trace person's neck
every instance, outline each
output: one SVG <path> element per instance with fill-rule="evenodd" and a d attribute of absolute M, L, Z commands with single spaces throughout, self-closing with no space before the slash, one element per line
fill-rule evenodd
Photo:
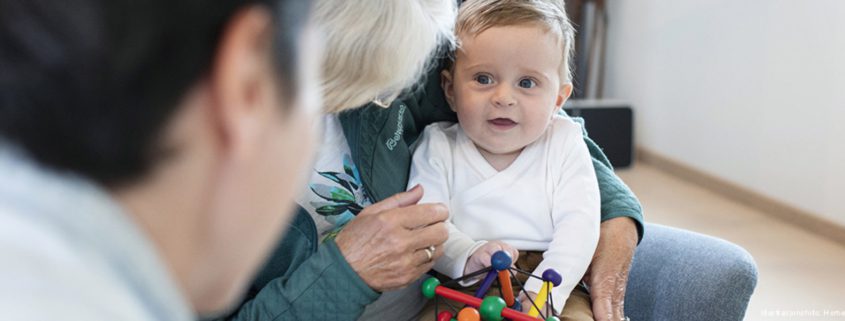
<path fill-rule="evenodd" d="M 495 170 L 500 172 L 504 170 L 510 166 L 519 156 L 524 148 L 524 147 L 512 152 L 506 153 L 494 153 L 490 152 L 479 146 L 474 144 L 479 152 L 483 157 Z"/>
<path fill-rule="evenodd" d="M 167 175 L 185 169 L 178 166 L 172 166 L 176 168 L 163 169 L 139 183 L 111 191 L 112 195 L 126 210 L 129 215 L 152 242 L 157 252 L 179 288 L 189 302 L 195 303 L 198 294 L 193 283 L 201 273 L 196 270 L 201 254 L 203 236 L 201 232 L 204 224 L 200 221 L 202 209 L 195 204 L 202 204 L 197 201 L 197 187 L 182 175 Z"/>

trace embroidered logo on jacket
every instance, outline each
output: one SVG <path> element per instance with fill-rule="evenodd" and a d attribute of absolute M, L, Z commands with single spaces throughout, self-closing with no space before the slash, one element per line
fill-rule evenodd
<path fill-rule="evenodd" d="M 393 151 L 396 146 L 401 139 L 403 134 L 404 129 L 403 122 L 403 118 L 406 108 L 405 104 L 400 104 L 398 112 L 396 130 L 391 138 L 386 141 L 386 145 L 389 151 Z"/>

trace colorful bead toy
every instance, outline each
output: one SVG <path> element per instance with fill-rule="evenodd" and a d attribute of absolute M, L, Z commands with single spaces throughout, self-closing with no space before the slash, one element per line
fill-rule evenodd
<path fill-rule="evenodd" d="M 560 321 L 551 310 L 553 303 L 551 297 L 551 291 L 555 286 L 559 286 L 562 280 L 561 275 L 551 268 L 544 271 L 542 278 L 512 267 L 512 257 L 504 251 L 497 251 L 491 258 L 491 266 L 447 282 L 441 285 L 439 280 L 433 277 L 426 280 L 422 286 L 422 292 L 425 297 L 435 300 L 435 309 L 436 321 L 477 321 L 481 320 L 490 321 L 510 320 L 517 321 L 535 321 L 539 320 L 554 321 Z M 515 280 L 521 292 L 527 296 L 522 284 L 515 277 L 515 273 L 520 273 L 544 281 L 536 302 L 529 299 L 531 306 L 530 310 L 527 314 L 522 312 L 521 302 L 516 301 L 511 281 Z M 448 287 L 453 286 L 464 280 L 486 274 L 474 296 L 463 293 Z M 465 305 L 459 312 L 448 301 L 444 301 L 453 311 L 438 311 L 441 298 L 459 302 Z M 496 280 L 502 296 L 485 296 Z M 453 317 L 457 311 L 457 320 Z"/>

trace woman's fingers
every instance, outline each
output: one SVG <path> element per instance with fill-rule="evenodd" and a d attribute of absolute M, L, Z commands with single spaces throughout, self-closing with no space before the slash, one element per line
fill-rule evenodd
<path fill-rule="evenodd" d="M 444 243 L 448 238 L 448 231 L 444 222 L 438 222 L 424 227 L 409 231 L 409 246 L 414 249 L 425 248 L 433 245 L 438 246 Z"/>
<path fill-rule="evenodd" d="M 404 192 L 397 193 L 390 197 L 381 201 L 371 205 L 364 209 L 358 216 L 363 216 L 377 214 L 389 210 L 414 205 L 422 198 L 424 191 L 421 185 L 417 185 L 409 190 Z"/>
<path fill-rule="evenodd" d="M 447 220 L 449 215 L 448 210 L 443 204 L 435 203 L 433 204 L 421 204 L 405 207 L 407 209 L 407 213 L 401 218 L 401 226 L 412 230 L 428 226 L 432 224 L 443 222 Z"/>
<path fill-rule="evenodd" d="M 429 246 L 429 247 L 418 249 L 415 253 L 415 261 L 417 266 L 425 265 L 431 263 L 435 262 L 441 255 L 442 257 L 443 251 L 442 246 Z"/>
<path fill-rule="evenodd" d="M 422 194 L 422 189 L 418 187 L 366 208 L 357 217 L 347 224 L 335 239 L 336 244 L 355 272 L 373 289 L 383 291 L 403 287 L 417 279 L 431 268 L 436 260 L 442 255 L 442 245 L 448 237 L 448 231 L 443 221 L 448 218 L 448 213 L 442 205 L 432 204 L 406 205 L 418 201 Z M 434 245 L 434 251 L 428 248 Z"/>

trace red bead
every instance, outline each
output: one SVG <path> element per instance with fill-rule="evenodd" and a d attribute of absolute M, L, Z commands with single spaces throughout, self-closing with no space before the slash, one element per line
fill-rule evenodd
<path fill-rule="evenodd" d="M 437 321 L 451 321 L 453 315 L 451 312 L 445 311 L 443 311 L 439 313 L 437 317 Z"/>

